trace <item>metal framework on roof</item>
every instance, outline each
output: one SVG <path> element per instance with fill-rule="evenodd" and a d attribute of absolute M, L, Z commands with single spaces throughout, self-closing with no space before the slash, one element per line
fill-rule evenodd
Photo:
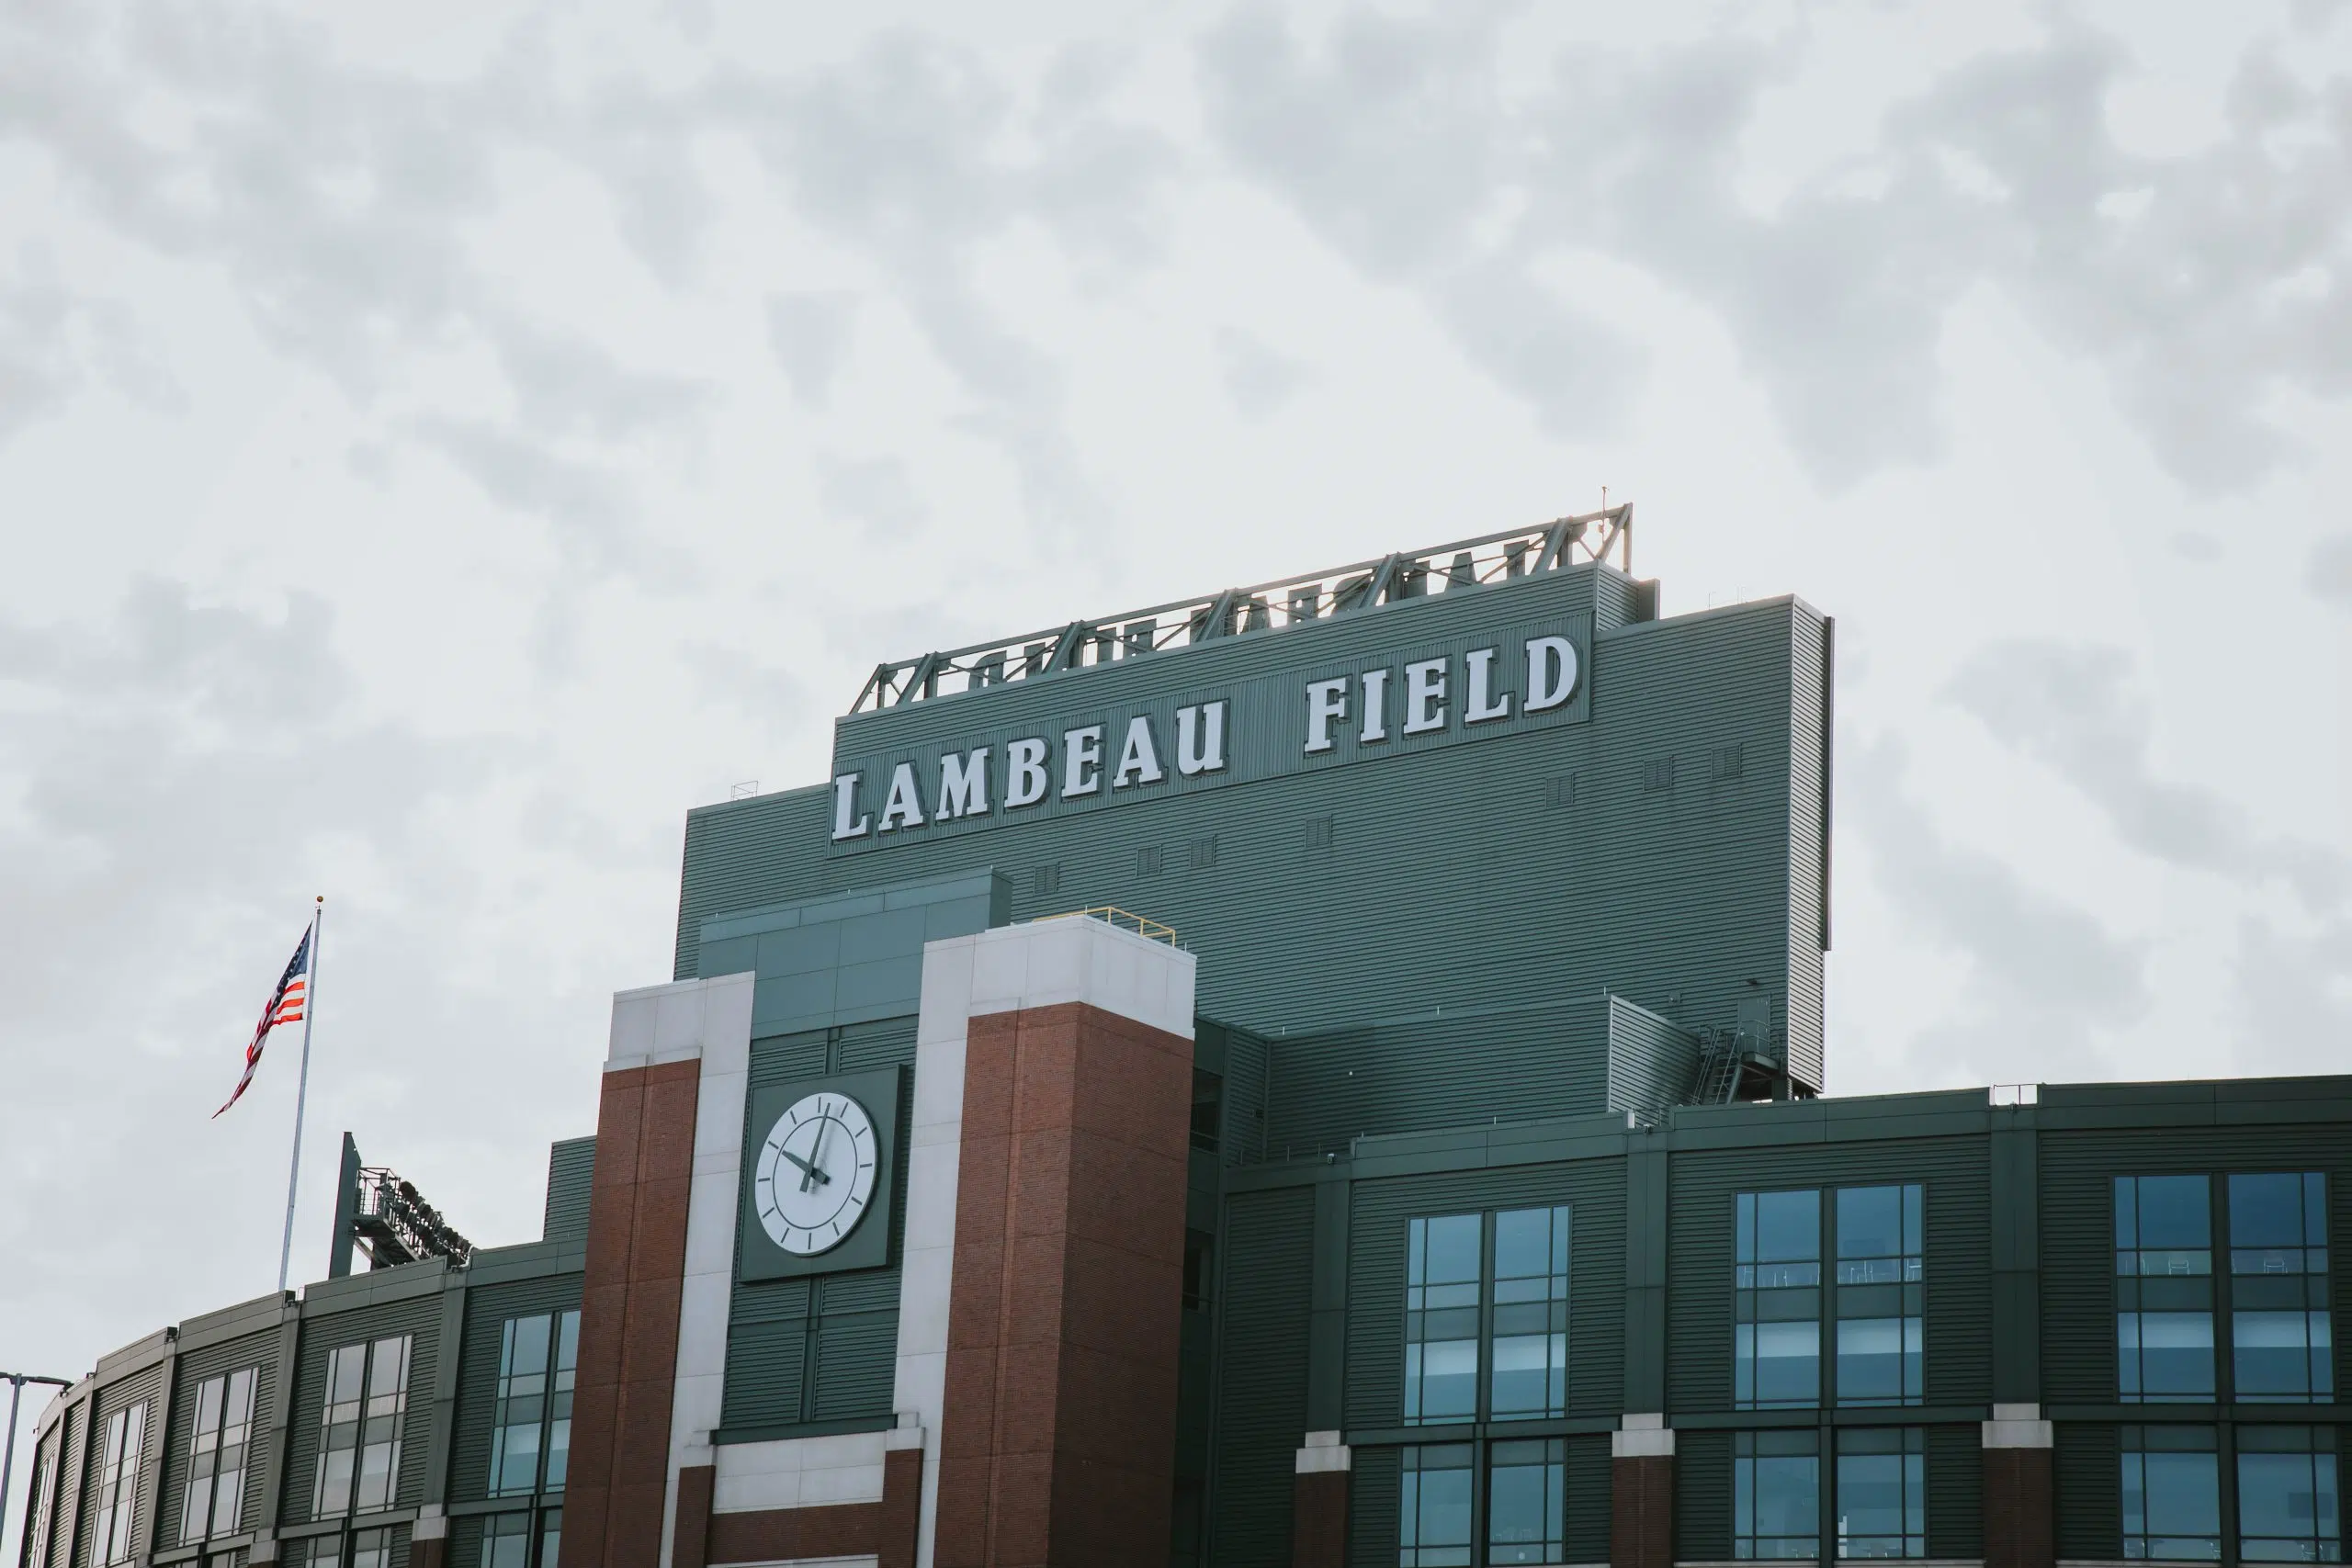
<path fill-rule="evenodd" d="M 1633 507 L 1624 503 L 1602 510 L 1419 549 L 923 655 L 876 665 L 848 712 L 876 711 L 1092 665 L 1098 666 L 1216 638 L 1274 631 L 1436 592 L 1451 592 L 1588 562 L 1601 562 L 1615 551 L 1619 569 L 1630 573 Z"/>

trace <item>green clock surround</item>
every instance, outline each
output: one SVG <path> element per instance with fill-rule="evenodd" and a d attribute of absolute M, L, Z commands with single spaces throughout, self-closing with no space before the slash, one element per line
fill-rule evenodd
<path fill-rule="evenodd" d="M 753 1088 L 748 1095 L 739 1195 L 738 1279 L 747 1282 L 885 1267 L 890 1262 L 904 1067 L 867 1071 L 822 1075 Z M 796 1252 L 780 1244 L 763 1222 L 758 1187 L 763 1155 L 777 1122 L 814 1095 L 851 1100 L 872 1126 L 876 1145 L 871 1193 L 858 1208 L 855 1222 L 838 1242 L 814 1253 Z M 827 1179 L 850 1180 L 849 1167 L 826 1171 Z"/>

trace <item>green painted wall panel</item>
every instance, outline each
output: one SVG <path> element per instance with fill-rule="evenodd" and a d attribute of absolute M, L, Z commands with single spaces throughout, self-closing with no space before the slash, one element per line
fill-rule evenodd
<path fill-rule="evenodd" d="M 1678 1562 L 1722 1562 L 1731 1559 L 1732 1489 L 1732 1436 L 1725 1431 L 1678 1431 L 1674 1494 L 1675 1531 L 1674 1554 Z"/>
<path fill-rule="evenodd" d="M 1632 1111 L 1646 1122 L 1657 1122 L 1690 1092 L 1698 1066 L 1698 1039 L 1667 1019 L 1613 995 L 1608 998 L 1607 1021 L 1608 1045 L 1606 1110 Z"/>
<path fill-rule="evenodd" d="M 1355 1182 L 1351 1196 L 1346 1425 L 1351 1428 L 1393 1427 L 1402 1420 L 1407 1233 L 1413 1217 L 1568 1202 L 1572 1205 L 1568 1405 L 1570 1415 L 1615 1414 L 1621 1407 L 1623 1349 L 1624 1206 L 1623 1161 L 1593 1160 L 1438 1176 Z"/>
<path fill-rule="evenodd" d="M 1926 1400 L 1928 1404 L 1988 1402 L 1991 1309 L 1989 1179 L 1986 1140 L 1978 1137 L 1677 1153 L 1671 1163 L 1669 1269 L 1669 1404 L 1673 1411 L 1723 1411 L 1733 1405 L 1731 1348 L 1734 1197 L 1738 1191 L 1918 1181 L 1926 1185 Z"/>
<path fill-rule="evenodd" d="M 1396 1568 L 1399 1561 L 1401 1481 L 1400 1450 L 1390 1449 L 1360 1449 L 1351 1456 L 1349 1559 L 1351 1568 Z"/>
<path fill-rule="evenodd" d="M 141 1436 L 142 1454 L 153 1452 L 151 1446 L 163 1438 L 161 1399 L 164 1384 L 164 1367 L 160 1363 L 125 1378 L 101 1391 L 96 1397 L 90 1428 L 102 1442 L 106 1425 L 116 1412 L 146 1403 L 147 1413 Z M 134 1526 L 142 1532 L 153 1516 L 154 1498 L 150 1469 L 142 1459 L 134 1507 Z M 94 1550 L 93 1520 L 85 1517 L 74 1549 L 74 1562 L 81 1568 L 87 1568 Z M 100 1454 L 90 1453 L 85 1495 L 93 1508 L 96 1506 Z"/>
<path fill-rule="evenodd" d="M 1314 1207 L 1312 1188 L 1233 1194 L 1227 1205 L 1219 1309 L 1221 1352 L 1217 1379 L 1211 1561 L 1220 1568 L 1279 1568 L 1289 1562 L 1295 1456 L 1306 1431 L 1306 1358 L 1302 1354 L 1311 1314 L 1311 1255 Z"/>
<path fill-rule="evenodd" d="M 2060 1422 L 2055 1428 L 2053 1472 L 2057 1554 L 2062 1559 L 2117 1561 L 2121 1555 L 2120 1451 L 2115 1426 Z"/>
<path fill-rule="evenodd" d="M 499 1361 L 504 1323 L 510 1318 L 580 1309 L 584 1276 L 569 1274 L 471 1289 L 467 1292 L 466 1317 L 447 1483 L 449 1500 L 462 1503 L 486 1498 Z"/>
<path fill-rule="evenodd" d="M 1571 1563 L 1600 1563 L 1610 1561 L 1612 1478 L 1610 1438 L 1606 1435 L 1575 1436 L 1566 1439 L 1566 1527 L 1565 1540 L 1565 1561 Z"/>

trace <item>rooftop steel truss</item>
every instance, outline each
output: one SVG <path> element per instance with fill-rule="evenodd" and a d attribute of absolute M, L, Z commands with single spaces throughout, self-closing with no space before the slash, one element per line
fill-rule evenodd
<path fill-rule="evenodd" d="M 1216 638 L 1275 631 L 1383 604 L 1606 559 L 1614 550 L 1620 570 L 1629 572 L 1633 507 L 1623 503 L 1604 510 L 1314 572 L 877 665 L 848 711 L 854 715 L 1091 665 L 1098 666 Z"/>

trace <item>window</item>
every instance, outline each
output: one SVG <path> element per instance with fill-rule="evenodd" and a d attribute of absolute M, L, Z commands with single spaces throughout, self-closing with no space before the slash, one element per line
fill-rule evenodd
<path fill-rule="evenodd" d="M 561 1490 L 565 1484 L 580 1314 L 577 1310 L 507 1319 L 502 1328 L 500 1367 L 496 1387 L 488 1491 L 492 1496 L 527 1495 L 538 1489 Z"/>
<path fill-rule="evenodd" d="M 181 1540 L 187 1543 L 234 1533 L 240 1529 L 247 1444 L 249 1440 L 256 1369 L 246 1369 L 205 1380 L 198 1388 L 187 1486 L 183 1500 Z"/>
<path fill-rule="evenodd" d="M 1216 1153 L 1219 1150 L 1222 1107 L 1222 1077 L 1196 1067 L 1193 1071 L 1190 1134 L 1191 1146 L 1207 1153 Z"/>
<path fill-rule="evenodd" d="M 1918 1184 L 1839 1189 L 1836 1193 L 1836 1392 L 1840 1404 L 1917 1404 L 1923 1400 L 1923 1190 Z"/>
<path fill-rule="evenodd" d="M 1472 1447 L 1464 1444 L 1403 1449 L 1401 1454 L 1399 1568 L 1453 1568 L 1472 1563 Z"/>
<path fill-rule="evenodd" d="M 98 1562 L 109 1564 L 127 1562 L 135 1552 L 134 1513 L 148 1406 L 143 1401 L 109 1415 L 102 1430 L 97 1496 L 94 1512 L 94 1544 Z"/>
<path fill-rule="evenodd" d="M 1669 793 L 1674 788 L 1674 760 L 1670 757 L 1647 760 L 1644 765 L 1644 789 L 1645 793 Z"/>
<path fill-rule="evenodd" d="M 1734 1557 L 1740 1560 L 1817 1559 L 1820 1555 L 1819 1468 L 1818 1434 L 1815 1429 L 1742 1432 L 1734 1434 Z"/>
<path fill-rule="evenodd" d="M 1543 1417 L 1566 1414 L 1570 1209 L 1561 1206 L 1416 1219 L 1408 1223 L 1405 1420 L 1418 1423 Z"/>
<path fill-rule="evenodd" d="M 2325 1177 L 2320 1173 L 2233 1174 L 2226 1179 L 2230 1249 L 2232 1371 L 2234 1396 L 2248 1402 L 2303 1402 L 2333 1399 L 2332 1326 L 2328 1303 Z"/>
<path fill-rule="evenodd" d="M 1917 1559 L 1926 1556 L 1925 1519 L 1924 1429 L 1842 1429 L 1838 1432 L 1836 1473 L 1837 1554 L 1839 1558 Z"/>
<path fill-rule="evenodd" d="M 49 1529 L 57 1465 L 48 1448 L 36 1447 L 34 1470 L 28 1496 L 31 1511 L 30 1519 L 22 1539 L 30 1545 L 23 1558 L 28 1568 L 44 1568 L 47 1559 Z M 63 1426 L 60 1425 L 59 1447 L 62 1451 L 63 1440 Z"/>
<path fill-rule="evenodd" d="M 412 1338 L 402 1336 L 337 1348 L 328 1354 L 320 1448 L 314 1471 L 313 1517 L 356 1510 L 364 1512 L 390 1506 L 397 1484 Z M 356 1561 L 350 1568 L 368 1568 Z"/>
<path fill-rule="evenodd" d="M 1499 1213 L 1494 1216 L 1492 1359 L 1489 1413 L 1495 1419 L 1566 1415 L 1570 1210 L 1564 1205 Z"/>
<path fill-rule="evenodd" d="M 1560 1438 L 1494 1442 L 1488 1449 L 1487 1547 L 1486 1562 L 1490 1564 L 1550 1564 L 1564 1562 L 1566 1506 L 1566 1443 Z"/>
<path fill-rule="evenodd" d="M 2126 1403 L 2213 1399 L 2215 1391 L 2210 1180 L 2203 1176 L 2118 1177 L 2114 1182 L 2120 1396 Z"/>
<path fill-rule="evenodd" d="M 1187 1229 L 1182 1276 L 1182 1302 L 1185 1310 L 1205 1312 L 1210 1306 L 1211 1274 L 1210 1266 L 1214 1239 L 1211 1234 Z"/>
<path fill-rule="evenodd" d="M 2220 1558 L 2220 1507 L 2215 1433 L 2211 1427 L 2126 1427 L 2120 1429 L 2124 1556 L 2131 1560 L 2214 1561 Z"/>
<path fill-rule="evenodd" d="M 393 1531 L 388 1528 L 377 1528 L 350 1532 L 347 1539 L 340 1532 L 311 1538 L 306 1568 L 390 1568 Z"/>
<path fill-rule="evenodd" d="M 1713 749 L 1710 753 L 1711 778 L 1716 782 L 1736 781 L 1742 777 L 1744 770 L 1742 747 L 1739 742 Z"/>
<path fill-rule="evenodd" d="M 1406 1355 L 1405 1421 L 1412 1423 L 1474 1419 L 1476 1415 L 1482 1215 L 1468 1214 L 1412 1220 L 1408 1225 Z"/>
<path fill-rule="evenodd" d="M 2241 1561 L 2250 1562 L 2338 1562 L 2343 1559 L 2338 1499 L 2336 1432 L 2331 1427 L 2245 1426 L 2236 1428 L 2237 1500 Z"/>
<path fill-rule="evenodd" d="M 1807 1189 L 1800 1191 L 1737 1194 L 1736 1204 L 1735 1321 L 1735 1406 L 1742 1410 L 1815 1405 L 1820 1400 L 1820 1192 Z"/>
<path fill-rule="evenodd" d="M 562 1508 L 552 1507 L 537 1510 L 537 1530 L 533 1530 L 533 1514 L 529 1509 L 487 1516 L 483 1522 L 483 1547 L 480 1568 L 556 1568 L 559 1558 Z"/>

